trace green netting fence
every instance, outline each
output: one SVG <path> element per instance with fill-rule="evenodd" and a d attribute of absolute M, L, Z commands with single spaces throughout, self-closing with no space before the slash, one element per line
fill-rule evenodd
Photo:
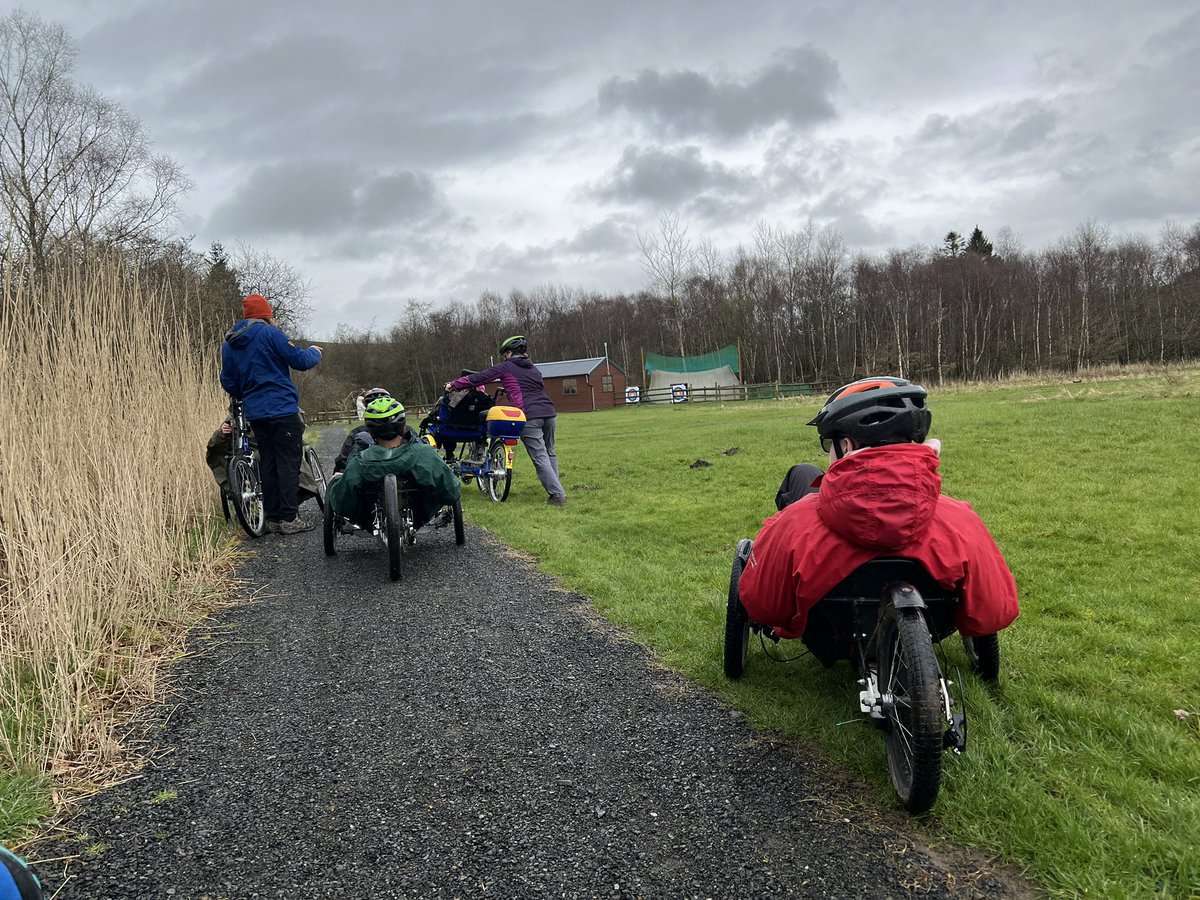
<path fill-rule="evenodd" d="M 740 377 L 740 370 L 738 348 L 735 344 L 704 354 L 682 357 L 673 357 L 650 352 L 645 352 L 645 364 L 647 372 L 659 371 L 677 373 L 706 372 L 726 366 Z"/>

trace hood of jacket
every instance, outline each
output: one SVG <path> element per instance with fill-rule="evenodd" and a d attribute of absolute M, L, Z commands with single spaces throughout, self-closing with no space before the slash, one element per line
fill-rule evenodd
<path fill-rule="evenodd" d="M 252 339 L 254 329 L 258 326 L 266 325 L 260 319 L 243 319 L 233 325 L 225 335 L 225 341 L 235 349 L 242 350 L 249 346 Z"/>
<path fill-rule="evenodd" d="M 523 369 L 533 369 L 534 367 L 532 363 L 528 357 L 523 355 L 515 355 L 509 358 L 508 362 Z"/>
<path fill-rule="evenodd" d="M 941 487 L 938 456 L 933 448 L 922 444 L 901 444 L 864 449 L 833 463 L 823 478 L 818 496 L 818 514 L 825 525 L 848 542 L 880 552 L 897 552 L 925 534 L 936 509 Z"/>

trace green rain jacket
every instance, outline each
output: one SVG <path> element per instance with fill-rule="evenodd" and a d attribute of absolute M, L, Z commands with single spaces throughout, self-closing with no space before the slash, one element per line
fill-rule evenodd
<path fill-rule="evenodd" d="M 358 496 L 365 488 L 375 491 L 387 475 L 410 478 L 419 490 L 414 512 L 418 526 L 427 522 L 444 506 L 454 503 L 460 496 L 460 483 L 434 448 L 423 441 L 414 441 L 389 449 L 374 444 L 351 456 L 343 475 L 332 482 L 328 490 L 328 499 L 339 515 L 354 519 L 359 509 Z"/>

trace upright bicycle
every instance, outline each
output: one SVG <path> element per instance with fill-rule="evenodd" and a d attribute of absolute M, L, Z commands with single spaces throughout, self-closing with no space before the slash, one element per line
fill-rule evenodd
<path fill-rule="evenodd" d="M 234 400 L 230 404 L 231 444 L 232 448 L 227 467 L 227 496 L 223 495 L 223 503 L 228 518 L 228 506 L 232 506 L 239 523 L 249 536 L 256 538 L 262 536 L 265 530 L 265 509 L 257 450 L 252 443 L 252 433 L 244 414 L 242 401 Z"/>

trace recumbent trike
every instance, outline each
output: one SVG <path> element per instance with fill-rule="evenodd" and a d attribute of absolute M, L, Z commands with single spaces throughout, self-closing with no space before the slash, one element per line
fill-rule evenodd
<path fill-rule="evenodd" d="M 942 753 L 947 749 L 961 754 L 967 747 L 966 713 L 960 685 L 955 698 L 933 645 L 954 633 L 958 594 L 936 584 L 920 563 L 909 559 L 885 557 L 867 561 L 811 608 L 801 641 L 826 668 L 845 658 L 860 674 L 860 709 L 884 732 L 890 778 L 903 806 L 912 813 L 926 812 L 935 802 L 940 785 Z M 741 677 L 746 667 L 751 630 L 765 639 L 780 640 L 770 628 L 751 621 L 739 598 L 738 584 L 754 541 L 740 540 L 732 567 L 727 601 L 723 659 L 725 675 L 733 680 Z M 973 669 L 986 682 L 998 679 L 1000 662 L 998 636 L 994 634 L 962 639 Z"/>

